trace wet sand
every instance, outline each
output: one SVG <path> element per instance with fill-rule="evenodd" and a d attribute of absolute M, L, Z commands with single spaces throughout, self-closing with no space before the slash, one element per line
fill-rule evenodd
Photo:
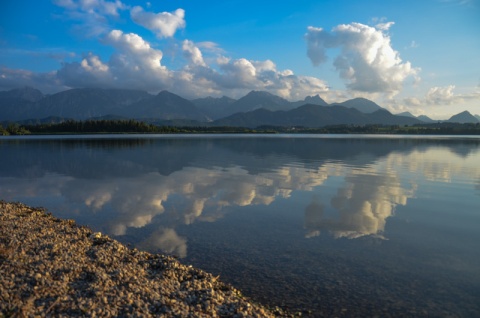
<path fill-rule="evenodd" d="M 20 203 L 11 203 L 0 201 L 0 317 L 5 316 L 134 316 L 191 317 L 264 317 L 287 316 L 281 309 L 268 309 L 247 299 L 236 289 L 210 274 L 183 264 L 173 257 L 149 253 L 129 248 L 103 234 L 92 232 L 89 228 L 76 225 L 74 221 L 58 219 L 42 208 L 32 208 Z"/>

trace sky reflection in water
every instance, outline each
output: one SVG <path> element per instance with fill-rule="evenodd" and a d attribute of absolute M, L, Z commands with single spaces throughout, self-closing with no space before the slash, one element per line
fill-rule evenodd
<path fill-rule="evenodd" d="M 296 294 L 318 314 L 334 314 L 337 307 L 352 301 L 352 294 L 361 294 L 368 289 L 352 286 L 349 294 L 341 291 L 331 307 L 317 305 L 339 287 L 338 279 L 352 268 L 347 262 L 353 261 L 354 272 L 350 281 L 373 279 L 366 274 L 368 266 L 381 268 L 389 275 L 398 271 L 397 280 L 410 270 L 389 267 L 401 254 L 404 267 L 422 264 L 433 273 L 448 270 L 453 283 L 451 298 L 463 297 L 463 309 L 445 306 L 444 311 L 465 314 L 478 310 L 479 277 L 478 228 L 480 224 L 480 139 L 361 138 L 269 137 L 209 136 L 177 137 L 147 137 L 76 139 L 61 138 L 29 139 L 0 139 L 0 198 L 46 207 L 59 217 L 70 218 L 143 249 L 174 254 L 208 270 L 219 273 L 235 284 L 246 284 L 245 289 L 260 299 L 270 294 L 278 294 L 278 286 L 264 287 L 266 291 L 243 282 L 256 280 L 268 286 L 268 279 L 258 278 L 239 280 L 236 276 L 262 271 L 267 277 L 274 260 L 275 264 L 294 274 L 303 270 L 304 280 L 317 281 L 306 291 L 300 287 L 285 294 Z M 306 269 L 312 261 L 315 267 L 330 264 L 341 269 L 331 271 L 337 276 L 328 288 L 328 278 L 320 271 L 310 277 Z M 405 301 L 396 307 L 383 298 L 382 306 L 400 313 L 413 306 L 431 314 L 434 309 Z M 228 259 L 236 254 L 254 263 L 264 264 L 263 268 L 245 269 L 248 265 Z M 470 274 L 469 298 L 461 295 L 463 279 Z M 295 258 L 282 265 L 290 247 L 295 250 Z M 288 303 L 286 295 L 269 298 Z M 416 289 L 402 281 L 399 288 Z M 240 238 L 236 230 L 251 233 Z M 285 288 L 296 285 L 291 281 L 284 282 Z M 225 270 L 226 261 L 236 270 Z M 391 297 L 401 294 L 390 288 Z M 251 254 L 243 255 L 247 247 Z"/>

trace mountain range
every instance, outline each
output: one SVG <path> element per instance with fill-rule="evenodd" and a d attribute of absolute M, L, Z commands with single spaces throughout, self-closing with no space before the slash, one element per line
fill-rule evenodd
<path fill-rule="evenodd" d="M 155 95 L 139 90 L 87 88 L 72 89 L 50 95 L 44 95 L 39 90 L 29 87 L 25 87 L 6 91 L 0 91 L 0 122 L 41 122 L 42 120 L 59 121 L 66 119 L 84 120 L 89 119 L 136 119 L 150 122 L 182 125 L 229 126 L 255 127 L 262 126 L 290 126 L 319 127 L 344 124 L 364 125 L 369 124 L 398 125 L 408 125 L 437 122 L 424 115 L 417 117 L 407 112 L 394 115 L 374 102 L 364 98 L 356 98 L 339 103 L 328 104 L 319 96 L 307 96 L 304 100 L 292 102 L 264 91 L 252 91 L 237 100 L 224 96 L 219 98 L 209 97 L 189 100 L 167 91 L 163 91 Z M 473 116 L 467 110 L 450 118 L 447 122 L 472 123 L 480 122 L 479 115 Z"/>

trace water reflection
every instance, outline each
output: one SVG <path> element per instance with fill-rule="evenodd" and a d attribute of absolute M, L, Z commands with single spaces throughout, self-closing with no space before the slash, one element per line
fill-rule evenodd
<path fill-rule="evenodd" d="M 73 140 L 69 139 L 23 140 L 1 139 L 0 144 L 2 155 L 0 161 L 0 197 L 5 200 L 19 200 L 45 206 L 54 211 L 60 211 L 60 216 L 74 218 L 115 236 L 126 236 L 132 230 L 154 224 L 147 237 L 143 237 L 136 242 L 141 248 L 166 251 L 184 258 L 187 254 L 187 239 L 176 233 L 176 227 L 202 221 L 212 222 L 224 216 L 229 207 L 269 206 L 278 199 L 289 199 L 297 193 L 310 192 L 314 194 L 311 202 L 299 201 L 298 210 L 304 210 L 305 237 L 315 237 L 325 231 L 337 238 L 357 238 L 365 236 L 388 238 L 385 228 L 388 218 L 394 215 L 396 207 L 408 205 L 408 199 L 414 197 L 419 179 L 448 182 L 454 177 L 480 179 L 480 168 L 477 163 L 479 144 L 477 140 L 368 139 L 268 138 L 153 138 Z M 324 192 L 327 188 L 335 189 L 327 198 Z"/>
<path fill-rule="evenodd" d="M 368 235 L 373 235 L 379 238 L 384 238 L 383 235 L 387 218 L 393 215 L 397 205 L 406 205 L 408 198 L 414 195 L 414 186 L 410 189 L 406 189 L 401 185 L 398 174 L 392 171 L 385 172 L 381 174 L 377 171 L 362 171 L 355 170 L 347 173 L 345 177 L 345 185 L 338 189 L 337 193 L 331 200 L 331 205 L 337 212 L 335 217 L 324 217 L 324 206 L 314 201 L 305 210 L 305 214 L 306 226 L 309 231 L 306 237 L 311 237 L 320 234 L 320 230 L 327 230 L 337 238 L 345 237 L 350 239 Z"/>

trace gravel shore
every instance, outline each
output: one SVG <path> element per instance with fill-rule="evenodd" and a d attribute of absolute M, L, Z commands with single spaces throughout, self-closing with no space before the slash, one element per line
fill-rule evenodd
<path fill-rule="evenodd" d="M 93 233 L 89 228 L 76 225 L 73 220 L 62 220 L 54 217 L 43 209 L 29 207 L 19 203 L 9 203 L 0 201 L 0 317 L 21 316 L 31 317 L 54 316 L 125 316 L 146 317 L 150 316 L 173 317 L 267 317 L 284 316 L 283 311 L 275 312 L 245 299 L 238 290 L 222 282 L 211 274 L 180 263 L 174 258 L 131 249 L 101 233 Z"/>

